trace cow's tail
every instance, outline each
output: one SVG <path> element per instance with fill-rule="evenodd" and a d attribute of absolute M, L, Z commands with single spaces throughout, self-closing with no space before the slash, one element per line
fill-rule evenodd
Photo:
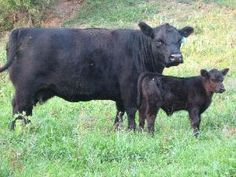
<path fill-rule="evenodd" d="M 137 103 L 138 109 L 141 105 L 142 99 L 142 82 L 144 78 L 148 75 L 148 72 L 143 72 L 145 73 L 141 73 L 138 78 L 137 89 Z"/>
<path fill-rule="evenodd" d="M 18 30 L 13 30 L 15 31 L 12 31 L 9 38 L 9 42 L 8 42 L 6 47 L 7 57 L 7 62 L 4 66 L 0 67 L 0 72 L 2 72 L 9 68 L 12 64 L 16 57 L 17 47 L 17 46 Z"/>

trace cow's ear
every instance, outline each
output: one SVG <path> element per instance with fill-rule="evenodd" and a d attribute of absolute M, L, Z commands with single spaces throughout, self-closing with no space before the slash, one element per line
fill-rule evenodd
<path fill-rule="evenodd" d="M 153 38 L 154 34 L 153 33 L 153 29 L 148 25 L 144 22 L 141 22 L 138 24 L 141 30 L 145 35 L 150 37 Z"/>
<path fill-rule="evenodd" d="M 200 72 L 202 77 L 208 78 L 209 76 L 209 74 L 207 70 L 203 69 L 202 68 Z"/>
<path fill-rule="evenodd" d="M 223 75 L 226 75 L 228 73 L 229 69 L 230 68 L 226 68 L 221 71 Z"/>
<path fill-rule="evenodd" d="M 179 30 L 179 32 L 182 36 L 187 37 L 194 32 L 194 29 L 192 27 L 188 26 L 185 27 Z"/>

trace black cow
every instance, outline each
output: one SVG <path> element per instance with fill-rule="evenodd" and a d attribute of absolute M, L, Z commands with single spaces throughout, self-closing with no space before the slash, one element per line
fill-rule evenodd
<path fill-rule="evenodd" d="M 156 73 L 150 73 L 146 72 L 141 74 L 138 80 L 138 97 L 137 101 L 139 106 L 139 126 L 143 130 L 146 118 L 148 126 L 148 131 L 153 134 L 154 130 L 154 124 L 157 112 L 160 108 L 164 110 L 167 115 L 172 115 L 175 111 L 184 110 L 188 111 L 191 123 L 194 133 L 194 135 L 198 135 L 201 119 L 201 115 L 209 106 L 212 100 L 213 93 L 221 93 L 225 91 L 223 80 L 229 69 L 228 68 L 221 71 L 213 69 L 208 72 L 207 70 L 201 70 L 201 76 L 183 78 L 168 76 L 164 76 L 160 74 Z"/>
<path fill-rule="evenodd" d="M 141 30 L 121 29 L 110 30 L 108 29 L 48 29 L 22 28 L 13 30 L 10 36 L 7 51 L 8 62 L 0 69 L 0 73 L 9 67 L 9 74 L 16 91 L 14 98 L 12 102 L 13 108 L 13 114 L 25 112 L 27 115 L 31 115 L 33 107 L 37 102 L 44 102 L 53 96 L 57 96 L 71 102 L 94 100 L 115 100 L 117 108 L 117 114 L 115 122 L 117 122 L 120 116 L 126 111 L 128 115 L 128 129 L 135 129 L 135 113 L 137 109 L 136 101 L 137 91 L 137 79 L 139 74 L 144 71 L 157 72 L 161 73 L 165 67 L 175 66 L 183 62 L 180 50 L 182 37 L 187 37 L 193 32 L 193 28 L 188 26 L 178 30 L 173 26 L 166 24 L 153 28 L 140 21 L 139 26 Z M 12 123 L 12 129 L 15 125 L 15 119 Z"/>

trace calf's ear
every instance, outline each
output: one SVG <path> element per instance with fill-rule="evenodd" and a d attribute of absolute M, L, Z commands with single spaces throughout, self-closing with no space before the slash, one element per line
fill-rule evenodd
<path fill-rule="evenodd" d="M 144 22 L 140 22 L 138 25 L 143 33 L 147 36 L 151 37 L 152 39 L 154 37 L 154 33 L 152 28 Z"/>
<path fill-rule="evenodd" d="M 194 28 L 190 27 L 191 26 L 187 26 L 179 30 L 179 32 L 182 36 L 187 37 L 194 32 Z"/>
<path fill-rule="evenodd" d="M 230 68 L 226 68 L 221 71 L 223 75 L 226 75 L 228 73 L 229 69 Z"/>
<path fill-rule="evenodd" d="M 209 74 L 207 70 L 203 69 L 202 68 L 200 72 L 202 77 L 208 78 Z"/>

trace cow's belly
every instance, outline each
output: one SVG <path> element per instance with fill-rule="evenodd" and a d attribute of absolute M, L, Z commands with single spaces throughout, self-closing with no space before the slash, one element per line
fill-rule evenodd
<path fill-rule="evenodd" d="M 57 89 L 56 94 L 56 96 L 58 96 L 68 101 L 74 102 L 81 101 L 98 100 L 117 100 L 118 96 L 119 96 L 118 91 L 114 90 L 109 92 L 109 91 L 97 89 L 89 89 L 85 91 L 86 90 L 70 88 L 69 87 L 67 88 L 61 88 Z"/>
<path fill-rule="evenodd" d="M 97 99 L 104 100 L 116 100 L 119 96 L 119 88 L 117 83 L 111 78 L 112 79 L 102 78 L 91 78 L 78 76 L 78 77 L 69 78 L 64 76 L 65 77 L 58 80 L 53 84 L 54 86 L 55 91 L 56 95 L 68 101 L 72 101 L 72 102 L 76 101 L 80 101 L 97 100 Z"/>

